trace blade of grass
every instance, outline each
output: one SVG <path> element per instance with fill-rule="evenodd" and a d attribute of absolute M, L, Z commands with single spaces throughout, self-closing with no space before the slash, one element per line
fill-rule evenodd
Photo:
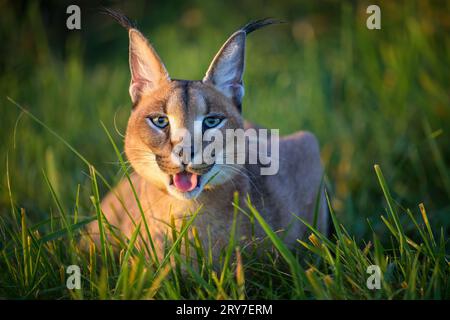
<path fill-rule="evenodd" d="M 122 169 L 127 179 L 132 191 L 140 212 L 142 220 L 144 223 L 145 230 L 147 234 L 148 240 L 149 240 L 153 255 L 152 257 L 154 262 L 157 264 L 159 263 L 157 252 L 152 237 L 145 214 L 138 196 L 129 174 L 121 153 L 117 147 L 111 135 L 106 127 L 102 121 L 101 124 L 110 141 L 119 160 Z M 147 242 L 143 241 L 144 245 Z"/>
<path fill-rule="evenodd" d="M 400 253 L 403 254 L 405 240 L 405 236 L 403 228 L 400 222 L 399 216 L 394 208 L 394 202 L 380 167 L 376 164 L 374 167 L 378 180 L 383 192 L 384 196 L 389 208 L 389 212 L 393 220 L 398 233 L 400 248 Z"/>
<path fill-rule="evenodd" d="M 252 204 L 249 197 L 247 201 L 247 206 L 262 228 L 284 259 L 288 264 L 292 275 L 295 287 L 296 296 L 301 298 L 305 298 L 304 287 L 303 289 L 304 272 L 299 263 L 291 252 L 284 244 L 281 240 L 270 227 L 264 219 Z"/>

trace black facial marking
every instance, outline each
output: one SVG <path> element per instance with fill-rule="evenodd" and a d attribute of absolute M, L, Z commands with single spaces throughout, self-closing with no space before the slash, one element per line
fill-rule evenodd
<path fill-rule="evenodd" d="M 189 98 L 190 100 L 189 93 L 189 82 L 186 81 L 183 88 L 183 100 L 185 108 L 185 109 L 188 113 L 189 109 Z"/>
<path fill-rule="evenodd" d="M 167 114 L 167 101 L 164 101 L 163 105 L 162 103 L 162 109 L 164 114 Z"/>
<path fill-rule="evenodd" d="M 206 107 L 206 113 L 204 114 L 209 114 L 211 111 L 211 101 L 209 101 L 209 100 L 206 96 L 204 99 Z"/>
<path fill-rule="evenodd" d="M 191 81 L 187 80 L 171 80 L 174 81 L 177 83 L 177 89 L 178 87 L 181 91 L 181 100 L 186 111 L 188 111 L 189 103 L 189 85 Z"/>

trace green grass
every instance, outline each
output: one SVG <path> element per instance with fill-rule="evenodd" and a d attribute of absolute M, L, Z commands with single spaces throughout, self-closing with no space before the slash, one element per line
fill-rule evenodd
<path fill-rule="evenodd" d="M 171 299 L 256 299 L 450 299 L 448 239 L 450 222 L 450 105 L 448 68 L 450 64 L 449 5 L 408 1 L 382 4 L 382 31 L 368 31 L 365 26 L 365 3 L 299 4 L 295 1 L 258 7 L 248 1 L 240 1 L 233 5 L 195 1 L 181 5 L 161 3 L 148 8 L 140 0 L 123 8 L 150 38 L 174 78 L 201 78 L 210 60 L 229 34 L 250 19 L 271 16 L 288 20 L 289 24 L 271 27 L 250 35 L 247 49 L 246 94 L 243 107 L 245 118 L 271 128 L 279 128 L 284 134 L 305 128 L 319 137 L 326 174 L 325 181 L 335 234 L 328 239 L 308 224 L 308 238 L 299 240 L 297 253 L 288 250 L 250 203 L 235 203 L 235 217 L 250 217 L 265 230 L 270 248 L 263 257 L 254 255 L 254 246 L 242 247 L 232 232 L 218 267 L 212 264 L 210 248 L 201 247 L 195 228 L 195 216 L 169 235 L 166 256 L 160 262 L 153 257 L 151 243 L 141 248 L 135 245 L 141 234 L 148 232 L 144 220 L 129 239 L 119 237 L 119 255 L 112 252 L 111 244 L 103 240 L 100 246 L 88 245 L 85 251 L 79 246 L 85 224 L 97 219 L 106 230 L 111 228 L 99 208 L 101 197 L 121 178 L 128 174 L 121 151 L 130 105 L 128 94 L 127 41 L 126 32 L 106 18 L 85 9 L 82 32 L 68 32 L 58 24 L 65 19 L 43 19 L 38 3 L 31 2 L 22 9 L 8 1 L 0 3 L 4 17 L 0 21 L 0 33 L 5 44 L 0 63 L 1 122 L 0 150 L 0 298 Z M 66 287 L 66 266 L 79 265 L 83 275 L 82 290 L 69 291 Z M 373 264 L 379 265 L 383 275 L 381 290 L 366 289 L 367 267 Z M 50 14 L 66 11 L 62 4 L 52 4 Z"/>

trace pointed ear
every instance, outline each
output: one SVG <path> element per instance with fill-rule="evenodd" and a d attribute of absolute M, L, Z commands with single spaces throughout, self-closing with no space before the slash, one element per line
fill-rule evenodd
<path fill-rule="evenodd" d="M 202 82 L 211 84 L 226 96 L 230 98 L 238 105 L 240 105 L 244 94 L 244 88 L 242 79 L 244 70 L 245 42 L 246 34 L 244 30 L 239 30 L 230 37 L 215 56 Z"/>
<path fill-rule="evenodd" d="M 163 83 L 171 80 L 165 67 L 160 59 L 154 49 L 147 40 L 137 29 L 131 28 L 129 31 L 129 60 L 131 75 L 131 81 L 129 91 L 133 103 L 136 103 L 142 95 L 150 92 Z"/>
<path fill-rule="evenodd" d="M 213 85 L 226 96 L 232 99 L 236 104 L 240 108 L 244 92 L 243 79 L 244 67 L 245 47 L 246 35 L 263 27 L 273 24 L 283 23 L 283 21 L 266 18 L 259 20 L 250 22 L 241 28 L 230 37 L 215 56 L 203 80 L 204 83 L 208 83 Z"/>

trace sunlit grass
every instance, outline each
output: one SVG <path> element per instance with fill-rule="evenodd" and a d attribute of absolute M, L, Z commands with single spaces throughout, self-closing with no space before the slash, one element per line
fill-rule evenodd
<path fill-rule="evenodd" d="M 148 229 L 143 221 L 128 240 L 117 233 L 118 253 L 114 252 L 105 237 L 98 248 L 82 233 L 86 224 L 97 219 L 106 230 L 114 230 L 103 217 L 99 205 L 101 198 L 121 178 L 127 179 L 128 171 L 122 151 L 122 142 L 130 107 L 128 93 L 127 34 L 111 22 L 86 24 L 87 33 L 70 33 L 65 41 L 56 43 L 45 28 L 36 3 L 31 3 L 22 13 L 3 5 L 4 18 L 0 22 L 0 30 L 6 43 L 0 83 L 1 100 L 0 172 L 0 297 L 29 298 L 150 298 L 154 299 L 287 298 L 365 299 L 370 298 L 449 298 L 448 240 L 450 216 L 449 132 L 450 128 L 449 63 L 448 10 L 423 2 L 385 3 L 382 7 L 382 31 L 370 31 L 365 28 L 365 5 L 347 2 L 332 4 L 330 8 L 292 4 L 248 9 L 244 0 L 237 8 L 195 3 L 175 18 L 168 10 L 157 19 L 143 15 L 139 0 L 130 12 L 154 44 L 173 76 L 177 78 L 201 78 L 216 50 L 235 28 L 253 18 L 276 15 L 290 22 L 250 35 L 247 48 L 246 94 L 243 107 L 245 116 L 256 123 L 288 133 L 302 129 L 313 131 L 319 137 L 326 174 L 325 180 L 335 235 L 329 239 L 308 225 L 308 236 L 298 242 L 299 256 L 287 249 L 250 203 L 235 203 L 235 215 L 253 218 L 254 223 L 263 227 L 273 248 L 263 257 L 254 255 L 253 246 L 243 247 L 232 235 L 218 267 L 211 262 L 211 248 L 204 248 L 188 216 L 181 230 L 174 230 L 168 239 L 166 256 L 160 261 L 155 258 L 151 244 L 136 246 Z M 80 265 L 83 274 L 82 291 L 67 291 L 65 267 L 72 264 Z M 366 268 L 372 264 L 379 264 L 384 277 L 381 290 L 368 290 Z M 184 16 L 193 12 L 203 18 L 197 27 L 187 26 Z M 231 18 L 216 24 L 217 13 Z"/>
<path fill-rule="evenodd" d="M 6 232 L 0 263 L 4 271 L 1 276 L 1 294 L 7 297 L 20 298 L 38 298 L 46 297 L 84 299 L 230 299 L 263 298 L 303 299 L 307 298 L 330 299 L 370 299 L 374 298 L 397 299 L 439 299 L 448 297 L 450 268 L 446 256 L 446 240 L 443 229 L 433 232 L 424 205 L 420 203 L 421 223 L 409 209 L 401 209 L 394 203 L 380 167 L 376 164 L 375 173 L 387 203 L 386 216 L 380 215 L 391 240 L 391 246 L 385 247 L 374 231 L 372 240 L 364 244 L 358 243 L 339 222 L 327 197 L 335 234 L 332 238 L 328 238 L 307 222 L 298 217 L 308 228 L 308 241 L 299 238 L 299 259 L 284 244 L 277 234 L 269 226 L 248 198 L 245 205 L 239 203 L 236 194 L 234 202 L 235 209 L 229 244 L 223 251 L 220 267 L 212 261 L 211 247 L 203 248 L 193 225 L 198 211 L 185 218 L 179 230 L 173 222 L 171 237 L 167 238 L 166 251 L 161 261 L 147 246 L 136 246 L 143 225 L 139 223 L 128 240 L 109 224 L 101 210 L 97 175 L 101 176 L 91 164 L 87 163 L 90 172 L 92 205 L 95 210 L 100 232 L 100 247 L 96 246 L 81 227 L 94 219 L 88 218 L 78 221 L 77 204 L 72 214 L 67 213 L 45 171 L 43 176 L 57 208 L 57 213 L 50 212 L 50 219 L 35 226 L 29 226 L 25 210 L 17 207 L 12 202 L 10 215 L 2 221 L 1 229 Z M 241 247 L 241 243 L 236 239 L 236 222 L 239 214 L 259 224 L 267 235 L 266 244 L 257 242 L 256 246 L 266 249 L 272 247 L 265 255 L 255 255 L 253 246 Z M 78 290 L 70 290 L 65 287 L 66 267 L 75 264 L 83 270 L 83 287 Z M 366 287 L 367 267 L 374 264 L 380 266 L 383 276 L 381 290 L 371 290 Z M 418 237 L 414 241 L 406 234 L 399 216 L 406 213 L 414 224 Z M 106 235 L 106 229 L 113 233 L 120 248 L 113 249 Z M 129 177 L 123 158 L 117 153 L 124 175 Z M 112 147 L 118 152 L 117 147 L 111 138 Z M 148 224 L 144 214 L 142 222 Z M 66 143 L 60 136 L 56 135 L 58 139 Z"/>

